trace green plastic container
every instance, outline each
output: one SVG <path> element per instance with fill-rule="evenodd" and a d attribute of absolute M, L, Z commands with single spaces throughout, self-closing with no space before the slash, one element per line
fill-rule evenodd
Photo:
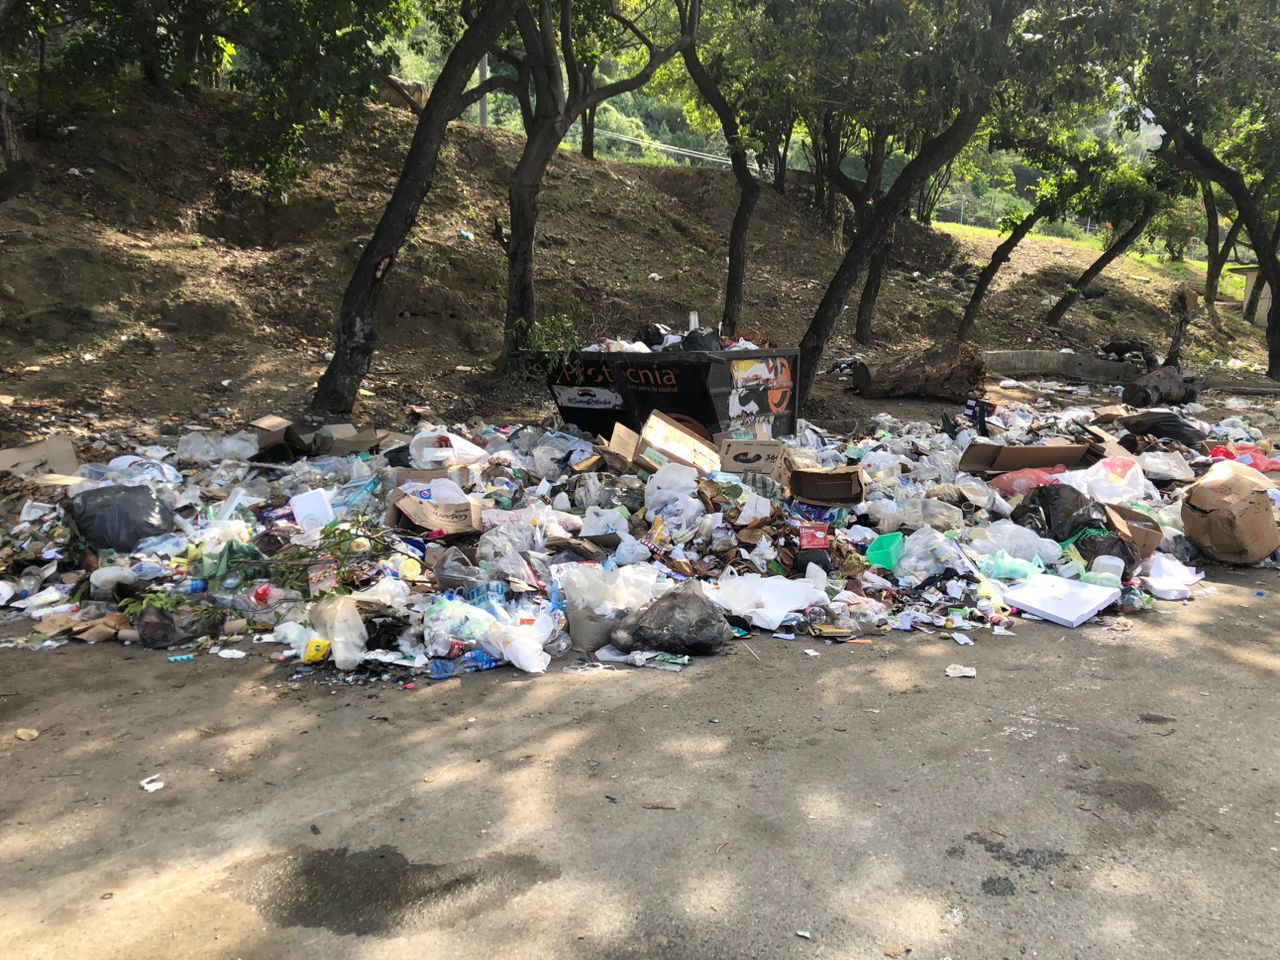
<path fill-rule="evenodd" d="M 891 570 L 901 558 L 904 548 L 904 535 L 901 531 L 878 536 L 869 546 L 866 553 L 867 560 L 874 566 Z"/>

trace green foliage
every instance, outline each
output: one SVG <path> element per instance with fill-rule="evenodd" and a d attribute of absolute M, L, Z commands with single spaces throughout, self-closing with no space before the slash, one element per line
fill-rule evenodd
<path fill-rule="evenodd" d="M 1199 200 L 1184 196 L 1175 199 L 1157 214 L 1145 232 L 1140 249 L 1156 251 L 1162 259 L 1177 262 L 1184 260 L 1193 242 L 1204 234 L 1206 226 L 1204 211 Z"/>
<path fill-rule="evenodd" d="M 1087 235 L 1084 229 L 1073 222 L 1064 220 L 1041 220 L 1032 229 L 1032 233 L 1050 237 L 1075 240 L 1084 240 Z"/>
<path fill-rule="evenodd" d="M 177 593 L 165 590 L 150 590 L 135 597 L 124 599 L 118 605 L 118 609 L 130 618 L 135 620 L 142 616 L 149 608 L 172 614 L 178 610 L 181 598 Z"/>
<path fill-rule="evenodd" d="M 100 0 L 36 0 L 20 7 L 4 30 L 3 49 L 19 63 L 18 78 L 28 83 L 40 38 L 53 62 L 46 65 L 43 81 L 71 106 L 111 94 L 120 82 L 136 75 L 156 88 L 173 90 L 221 83 L 251 95 L 250 123 L 239 132 L 231 152 L 235 159 L 258 168 L 268 189 L 280 194 L 306 171 L 309 132 L 314 126 L 354 121 L 381 76 L 395 68 L 397 56 L 387 39 L 405 35 L 418 19 L 416 0 L 174 0 L 161 4 L 134 4 Z"/>

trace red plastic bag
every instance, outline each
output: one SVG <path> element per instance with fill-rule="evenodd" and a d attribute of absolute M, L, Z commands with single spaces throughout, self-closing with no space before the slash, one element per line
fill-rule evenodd
<path fill-rule="evenodd" d="M 1060 483 L 1056 477 L 1067 469 L 1062 465 L 1057 465 L 1051 468 L 1026 468 L 1003 474 L 987 481 L 988 486 L 1007 499 L 1024 494 L 1038 486 Z"/>

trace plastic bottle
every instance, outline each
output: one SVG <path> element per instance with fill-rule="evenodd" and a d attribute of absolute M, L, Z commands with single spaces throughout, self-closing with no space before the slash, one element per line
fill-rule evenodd
<path fill-rule="evenodd" d="M 17 579 L 17 595 L 19 599 L 24 599 L 37 593 L 43 583 L 43 577 L 41 568 L 29 565 Z"/>
<path fill-rule="evenodd" d="M 430 659 L 428 666 L 429 677 L 438 680 L 446 679 L 463 674 L 493 669 L 502 665 L 505 661 L 499 658 L 493 657 L 481 650 L 473 650 L 456 659 Z"/>

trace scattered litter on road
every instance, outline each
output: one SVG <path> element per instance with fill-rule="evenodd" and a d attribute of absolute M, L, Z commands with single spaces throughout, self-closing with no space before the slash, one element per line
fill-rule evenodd
<path fill-rule="evenodd" d="M 165 784 L 157 775 L 153 775 L 144 779 L 139 782 L 140 787 L 150 794 L 164 788 Z"/>
<path fill-rule="evenodd" d="M 950 664 L 945 669 L 945 675 L 950 678 L 974 678 L 978 675 L 975 667 L 968 667 L 958 664 Z"/>
<path fill-rule="evenodd" d="M 38 730 L 31 728 L 17 728 L 15 735 L 18 740 L 25 742 L 33 741 L 38 738 L 39 734 Z"/>

